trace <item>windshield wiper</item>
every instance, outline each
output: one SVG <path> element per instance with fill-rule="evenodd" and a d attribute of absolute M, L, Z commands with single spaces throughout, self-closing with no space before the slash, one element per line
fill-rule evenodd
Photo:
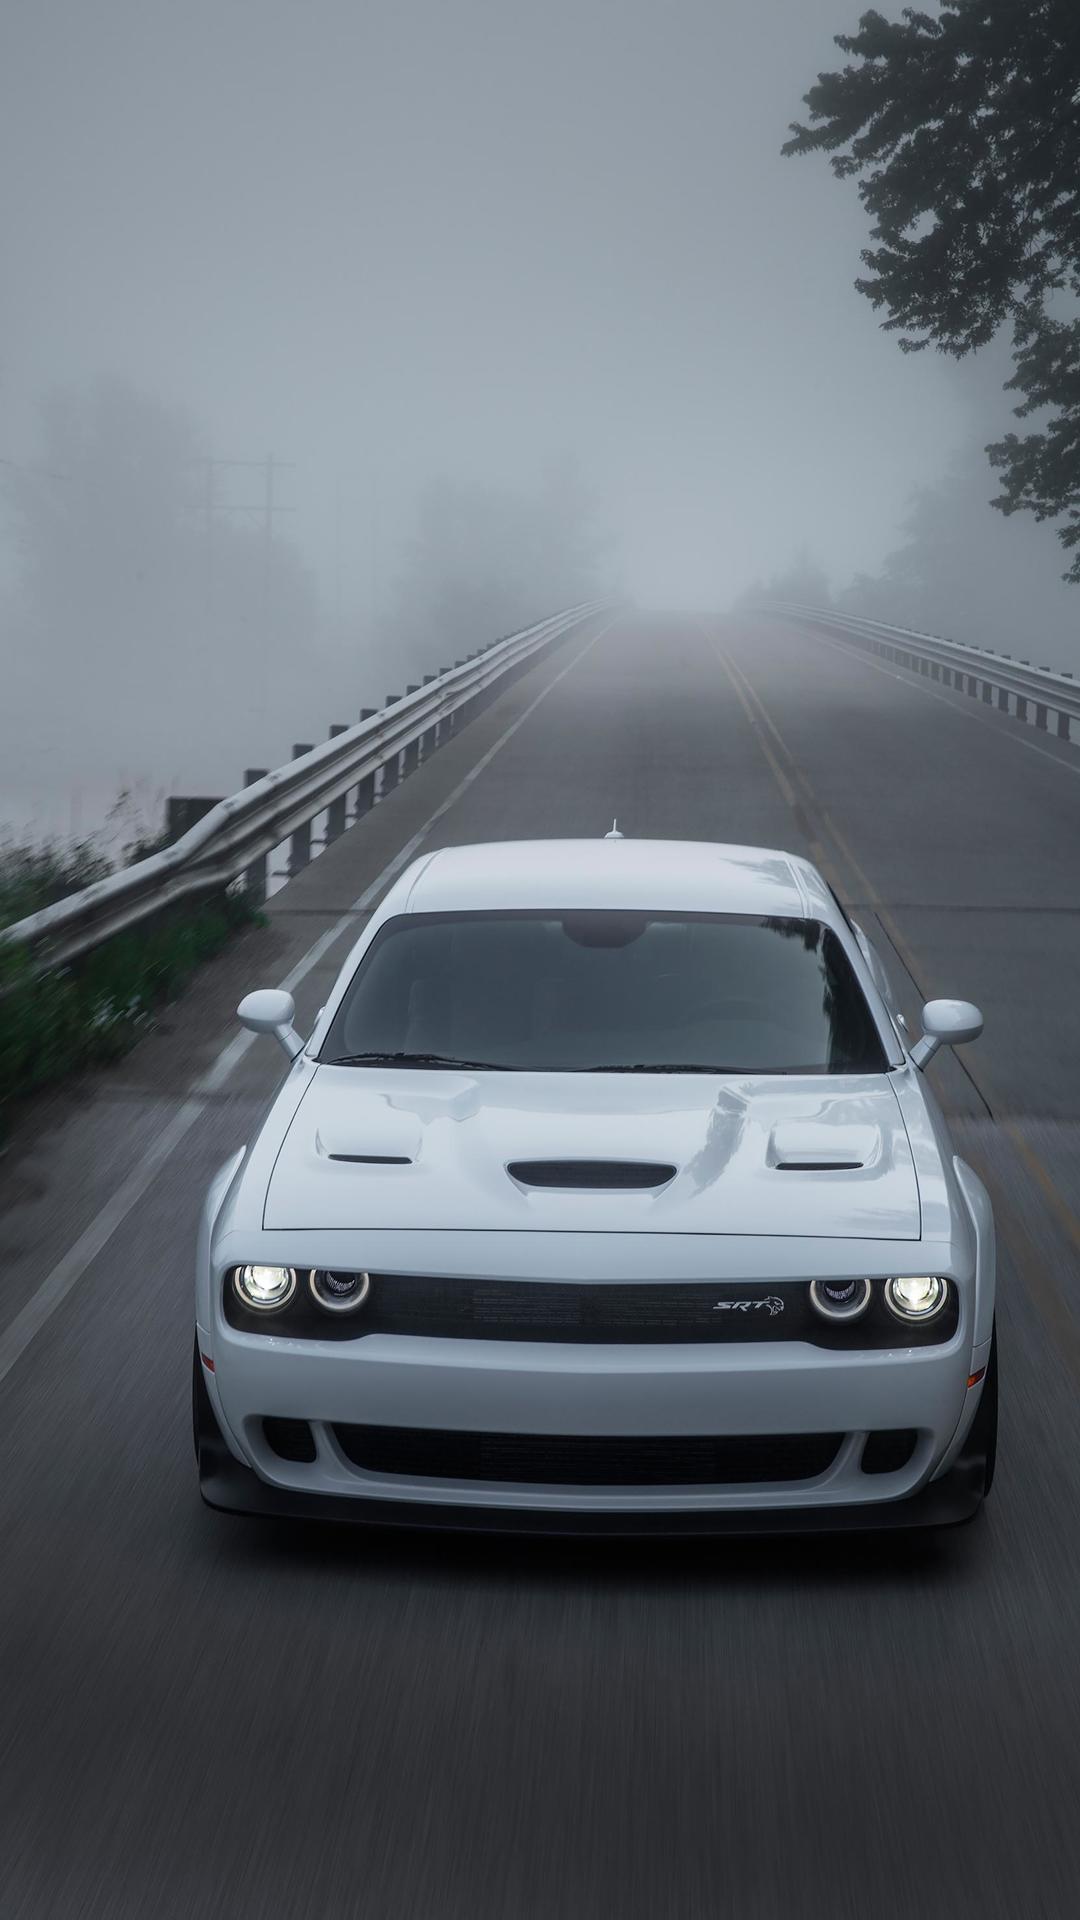
<path fill-rule="evenodd" d="M 504 1071 L 509 1070 L 498 1063 L 456 1057 L 434 1052 L 387 1051 L 372 1051 L 343 1056 L 328 1060 L 323 1063 L 345 1066 L 410 1066 L 449 1069 Z"/>
<path fill-rule="evenodd" d="M 713 1075 L 745 1072 L 747 1069 L 711 1064 L 678 1062 L 674 1063 L 621 1063 L 602 1063 L 573 1070 L 577 1072 L 608 1073 L 701 1074 Z"/>

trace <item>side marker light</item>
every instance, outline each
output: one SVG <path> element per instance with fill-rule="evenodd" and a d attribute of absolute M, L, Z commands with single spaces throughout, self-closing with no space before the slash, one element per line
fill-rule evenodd
<path fill-rule="evenodd" d="M 985 1366 L 968 1376 L 967 1385 L 969 1389 L 973 1387 L 983 1379 L 986 1372 Z"/>
<path fill-rule="evenodd" d="M 200 1358 L 205 1368 L 211 1372 L 215 1372 L 215 1364 L 211 1357 L 200 1351 Z"/>

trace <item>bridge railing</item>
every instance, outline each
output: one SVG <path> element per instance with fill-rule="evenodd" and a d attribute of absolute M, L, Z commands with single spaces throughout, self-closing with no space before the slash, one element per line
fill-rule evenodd
<path fill-rule="evenodd" d="M 759 610 L 833 634 L 923 676 L 960 691 L 1047 732 L 1053 715 L 1055 735 L 1062 739 L 1080 739 L 1080 690 L 1071 672 L 1039 666 L 1005 653 L 829 610 L 783 603 L 763 603 Z"/>
<path fill-rule="evenodd" d="M 497 642 L 425 682 L 385 708 L 254 781 L 233 795 L 215 802 L 168 847 L 0 931 L 0 941 L 29 950 L 36 965 L 62 965 L 177 900 L 216 892 L 244 876 L 256 897 L 264 887 L 270 853 L 290 839 L 310 853 L 310 823 L 326 812 L 332 838 L 344 828 L 346 798 L 354 788 L 372 805 L 378 776 L 393 784 L 473 714 L 485 695 L 545 647 L 567 636 L 604 609 L 604 603 L 590 602 L 574 607 Z"/>

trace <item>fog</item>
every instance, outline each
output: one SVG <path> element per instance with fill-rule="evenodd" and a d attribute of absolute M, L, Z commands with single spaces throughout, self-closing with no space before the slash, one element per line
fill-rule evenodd
<path fill-rule="evenodd" d="M 123 786 L 152 826 L 166 791 L 221 792 L 471 646 L 588 592 L 619 593 L 652 605 L 722 609 L 805 554 L 841 602 L 1005 645 L 1022 619 L 1035 658 L 1076 661 L 1079 602 L 1059 581 L 1063 561 L 1051 531 L 995 516 L 981 446 L 1010 423 L 1001 361 L 959 368 L 933 354 L 904 357 L 852 286 L 867 233 L 857 195 L 818 164 L 781 159 L 779 148 L 804 92 L 860 9 L 854 0 L 678 0 L 667 8 L 637 0 L 400 0 L 393 8 L 339 0 L 40 0 L 6 14 L 0 68 L 3 278 L 0 385 L 3 676 L 0 819 L 17 833 L 94 828 Z"/>

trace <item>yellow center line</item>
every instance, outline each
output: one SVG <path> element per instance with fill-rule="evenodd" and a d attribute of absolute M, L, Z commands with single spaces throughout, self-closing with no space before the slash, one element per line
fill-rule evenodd
<path fill-rule="evenodd" d="M 760 724 L 747 696 L 753 694 L 749 686 L 744 693 L 731 660 L 717 647 L 717 656 L 731 683 L 734 692 L 786 804 L 796 814 L 799 810 L 799 801 L 795 788 L 762 733 Z M 837 886 L 840 877 L 834 868 L 825 849 L 814 836 L 807 820 L 808 844 L 815 860 L 832 885 Z M 762 717 L 772 732 L 777 732 L 763 710 Z M 791 761 L 783 743 L 776 734 L 781 752 Z M 792 771 L 798 779 L 798 771 L 792 763 Z"/>
<path fill-rule="evenodd" d="M 884 928 L 913 981 L 918 985 L 921 972 L 920 963 L 889 910 L 885 907 L 872 882 L 830 814 L 818 799 L 805 773 L 799 768 L 759 695 L 738 665 L 722 654 L 722 659 L 729 672 L 744 688 L 748 699 L 756 709 L 775 740 L 804 796 L 854 876 L 868 903 Z"/>

